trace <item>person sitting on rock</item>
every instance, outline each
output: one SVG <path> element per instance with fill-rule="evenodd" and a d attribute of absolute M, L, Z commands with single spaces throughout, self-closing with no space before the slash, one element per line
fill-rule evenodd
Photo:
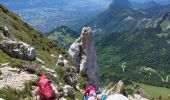
<path fill-rule="evenodd" d="M 93 86 L 91 82 L 90 82 L 85 91 L 83 95 L 84 95 L 84 100 L 97 100 L 97 96 L 95 87 Z"/>
<path fill-rule="evenodd" d="M 51 81 L 44 75 L 42 75 L 39 80 L 38 84 L 38 88 L 37 92 L 38 96 L 38 100 L 54 100 L 60 96 L 58 95 L 59 93 L 57 89 L 52 83 L 52 81 Z"/>

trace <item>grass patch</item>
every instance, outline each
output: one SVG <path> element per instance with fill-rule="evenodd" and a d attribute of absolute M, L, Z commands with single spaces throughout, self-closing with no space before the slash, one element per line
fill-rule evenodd
<path fill-rule="evenodd" d="M 142 84 L 140 85 L 143 90 L 148 94 L 149 94 L 151 98 L 159 98 L 157 97 L 161 96 L 165 98 L 169 96 L 167 95 L 170 95 L 170 89 L 166 88 L 153 86 Z"/>
<path fill-rule="evenodd" d="M 28 100 L 31 100 L 32 96 L 31 91 L 31 83 L 27 82 L 29 83 L 25 83 L 25 88 L 24 89 L 20 91 L 21 90 L 17 90 L 8 86 L 9 87 L 6 87 L 0 90 L 0 97 L 6 100 L 25 100 L 23 99 L 28 98 Z"/>
<path fill-rule="evenodd" d="M 66 84 L 64 78 L 69 75 L 70 75 L 70 72 L 68 72 L 62 67 L 57 66 L 59 67 L 55 68 L 55 70 L 57 73 L 58 76 L 59 74 L 59 81 L 65 84 Z"/>
<path fill-rule="evenodd" d="M 76 97 L 78 100 L 83 100 L 83 94 L 79 91 L 75 91 Z"/>

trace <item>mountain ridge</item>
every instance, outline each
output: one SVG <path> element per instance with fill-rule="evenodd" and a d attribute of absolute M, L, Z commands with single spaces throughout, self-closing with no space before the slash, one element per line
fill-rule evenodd
<path fill-rule="evenodd" d="M 93 28 L 101 29 L 103 31 L 100 33 L 105 34 L 109 34 L 113 32 L 120 32 L 132 30 L 136 30 L 144 28 L 150 28 L 155 27 L 155 22 L 159 20 L 159 18 L 167 12 L 169 11 L 170 7 L 170 5 L 158 5 L 154 2 L 151 1 L 150 3 L 154 4 L 152 5 L 148 5 L 144 4 L 142 7 L 146 8 L 145 9 L 141 8 L 142 9 L 137 9 L 132 6 L 134 5 L 127 7 L 125 5 L 125 8 L 117 6 L 114 6 L 114 4 L 110 4 L 113 5 L 110 7 L 98 16 L 95 19 L 88 23 L 86 24 Z"/>

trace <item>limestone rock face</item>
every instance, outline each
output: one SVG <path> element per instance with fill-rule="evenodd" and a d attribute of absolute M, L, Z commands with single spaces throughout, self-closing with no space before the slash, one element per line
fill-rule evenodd
<path fill-rule="evenodd" d="M 76 71 L 76 72 L 81 74 L 83 76 L 87 76 L 88 81 L 92 83 L 93 83 L 94 87 L 95 85 L 97 89 L 98 88 L 99 82 L 99 65 L 96 54 L 95 42 L 95 38 L 93 37 L 91 29 L 88 27 L 84 27 L 82 31 L 81 35 L 71 46 L 69 50 L 69 54 L 71 55 L 73 62 L 74 67 L 75 65 Z"/>
<path fill-rule="evenodd" d="M 4 39 L 1 43 L 0 41 L 0 49 L 1 49 L 9 55 L 13 57 L 22 59 L 27 60 L 35 60 L 36 56 L 36 52 L 34 48 L 27 44 L 23 42 L 19 42 L 9 39 L 5 40 Z"/>

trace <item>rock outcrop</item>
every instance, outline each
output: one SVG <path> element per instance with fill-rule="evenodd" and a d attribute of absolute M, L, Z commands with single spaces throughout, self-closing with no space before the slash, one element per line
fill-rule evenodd
<path fill-rule="evenodd" d="M 115 94 L 120 94 L 124 86 L 124 83 L 121 81 L 119 81 L 119 82 L 115 84 L 112 88 L 104 90 L 104 93 L 102 93 L 108 95 Z"/>
<path fill-rule="evenodd" d="M 86 76 L 88 80 L 88 82 L 94 83 L 92 84 L 97 88 L 98 88 L 99 82 L 99 65 L 96 54 L 95 42 L 95 38 L 93 37 L 91 29 L 88 27 L 84 27 L 82 31 L 81 35 L 71 46 L 69 50 L 69 54 L 71 55 L 73 62 L 74 67 L 75 65 L 76 71 L 76 72 L 81 74 L 82 76 Z"/>
<path fill-rule="evenodd" d="M 12 57 L 13 57 L 26 60 L 35 60 L 36 56 L 36 53 L 35 48 L 34 48 L 27 44 L 23 42 L 19 42 L 9 39 L 5 39 L 7 40 L 2 40 L 4 41 L 0 42 L 0 49 L 1 49 L 5 52 Z"/>
<path fill-rule="evenodd" d="M 67 96 L 72 97 L 70 98 L 75 98 L 75 93 L 74 88 L 68 85 L 65 85 L 63 88 L 64 95 Z"/>
<path fill-rule="evenodd" d="M 3 26 L 2 29 L 3 35 L 6 37 L 10 37 L 10 32 L 8 27 L 7 26 Z"/>
<path fill-rule="evenodd" d="M 63 67 L 64 66 L 69 63 L 68 62 L 68 61 L 64 59 L 65 58 L 61 55 L 59 55 L 57 63 L 57 65 L 59 65 Z"/>

